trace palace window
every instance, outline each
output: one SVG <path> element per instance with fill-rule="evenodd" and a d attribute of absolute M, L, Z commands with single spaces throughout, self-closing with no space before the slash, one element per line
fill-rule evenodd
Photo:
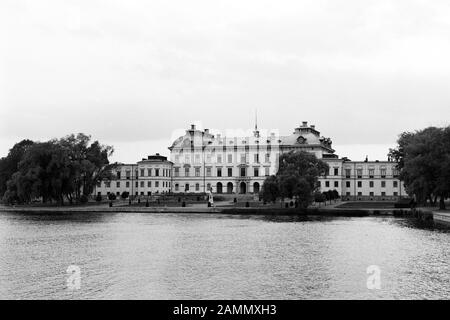
<path fill-rule="evenodd" d="M 329 181 L 325 181 L 325 187 L 329 188 L 330 186 L 330 182 Z"/>
<path fill-rule="evenodd" d="M 149 189 L 150 188 L 152 187 L 152 182 L 150 181 L 149 180 L 147 185 Z"/>
<path fill-rule="evenodd" d="M 186 167 L 185 170 L 185 177 L 189 177 L 190 174 L 189 170 L 190 171 L 189 167 Z"/>
<path fill-rule="evenodd" d="M 362 188 L 362 181 L 358 181 L 357 183 L 357 187 L 360 188 Z"/>
<path fill-rule="evenodd" d="M 177 167 L 174 168 L 174 173 L 175 177 L 179 177 L 179 168 Z"/>
<path fill-rule="evenodd" d="M 200 163 L 201 161 L 200 160 L 200 156 L 201 155 L 197 154 L 195 156 L 195 163 Z"/>
<path fill-rule="evenodd" d="M 211 156 L 212 155 L 208 153 L 206 158 L 206 162 L 209 163 L 211 163 L 211 158 L 212 160 Z"/>
<path fill-rule="evenodd" d="M 189 184 L 185 184 L 185 191 L 189 191 Z"/>
<path fill-rule="evenodd" d="M 143 177 L 144 175 L 144 169 L 141 169 L 140 172 L 140 176 Z"/>
<path fill-rule="evenodd" d="M 357 178 L 361 179 L 362 178 L 363 170 L 361 169 L 357 169 Z"/>
<path fill-rule="evenodd" d="M 217 177 L 222 177 L 222 168 L 217 168 Z"/>
<path fill-rule="evenodd" d="M 369 178 L 374 178 L 374 171 L 376 170 L 372 169 L 369 169 Z"/>
<path fill-rule="evenodd" d="M 398 181 L 393 181 L 393 186 L 394 188 L 398 188 Z"/>
<path fill-rule="evenodd" d="M 144 186 L 144 181 L 141 181 L 140 186 L 142 188 L 144 188 L 145 184 Z"/>
<path fill-rule="evenodd" d="M 159 176 L 159 172 L 160 172 L 158 168 L 156 168 L 155 171 L 155 176 L 158 177 Z"/>
<path fill-rule="evenodd" d="M 138 181 L 135 182 L 135 187 L 138 188 L 139 184 L 138 186 Z"/>
<path fill-rule="evenodd" d="M 246 168 L 241 168 L 240 171 L 240 175 L 241 177 L 245 177 L 246 175 Z"/>
<path fill-rule="evenodd" d="M 257 177 L 259 176 L 259 168 L 254 168 L 254 176 Z"/>
<path fill-rule="evenodd" d="M 393 175 L 394 177 L 398 177 L 399 176 L 399 172 L 398 169 L 393 169 Z"/>
<path fill-rule="evenodd" d="M 339 175 L 339 168 L 334 168 L 334 174 L 335 176 Z"/>
<path fill-rule="evenodd" d="M 386 169 L 384 168 L 383 167 L 380 171 L 381 178 L 385 178 L 386 176 Z"/>
<path fill-rule="evenodd" d="M 200 186 L 199 183 L 196 183 L 195 188 L 196 191 L 199 191 L 200 190 Z"/>
<path fill-rule="evenodd" d="M 254 154 L 254 161 L 255 163 L 259 163 L 259 154 Z"/>
<path fill-rule="evenodd" d="M 126 188 L 129 188 L 130 187 L 130 183 L 128 180 L 126 183 Z"/>
<path fill-rule="evenodd" d="M 121 178 L 121 172 L 119 171 L 116 172 L 117 178 L 118 179 L 120 180 Z"/>
<path fill-rule="evenodd" d="M 345 169 L 345 172 L 346 178 L 351 178 L 351 169 Z"/>
<path fill-rule="evenodd" d="M 351 186 L 351 185 L 350 181 L 346 181 L 346 188 L 350 188 Z"/>
<path fill-rule="evenodd" d="M 179 191 L 179 184 L 175 184 L 175 191 Z"/>
<path fill-rule="evenodd" d="M 153 169 L 149 168 L 147 170 L 147 176 L 149 176 L 149 178 L 152 174 L 152 170 Z"/>
<path fill-rule="evenodd" d="M 116 183 L 116 187 L 119 188 L 120 188 L 120 181 L 117 181 Z"/>
<path fill-rule="evenodd" d="M 195 169 L 195 176 L 198 177 L 200 176 L 200 169 L 201 168 L 197 167 Z"/>
<path fill-rule="evenodd" d="M 218 154 L 217 157 L 217 163 L 222 163 L 222 155 Z"/>
<path fill-rule="evenodd" d="M 270 168 L 269 167 L 265 167 L 265 176 L 269 176 L 270 174 Z"/>
<path fill-rule="evenodd" d="M 242 163 L 246 163 L 246 154 L 241 154 L 240 158 L 240 162 Z"/>
<path fill-rule="evenodd" d="M 269 163 L 270 161 L 270 155 L 271 154 L 267 153 L 265 155 L 265 163 Z"/>
<path fill-rule="evenodd" d="M 159 188 L 159 181 L 155 181 L 155 188 Z"/>
<path fill-rule="evenodd" d="M 386 186 L 386 181 L 381 181 L 381 188 L 385 188 Z"/>
<path fill-rule="evenodd" d="M 372 188 L 374 188 L 374 181 L 370 181 L 369 183 L 369 187 Z"/>
<path fill-rule="evenodd" d="M 233 161 L 233 155 L 232 154 L 228 154 L 227 158 L 228 157 L 227 159 L 228 163 L 232 163 Z"/>
<path fill-rule="evenodd" d="M 189 154 L 185 154 L 185 163 L 188 164 L 190 163 L 190 158 Z"/>
<path fill-rule="evenodd" d="M 211 168 L 207 167 L 209 168 L 206 168 L 206 176 L 210 177 L 211 175 Z"/>
<path fill-rule="evenodd" d="M 128 169 L 126 172 L 126 179 L 130 179 L 131 173 L 130 169 L 129 171 Z"/>
<path fill-rule="evenodd" d="M 179 155 L 175 155 L 175 161 L 173 162 L 178 163 L 179 163 Z"/>
<path fill-rule="evenodd" d="M 232 168 L 228 168 L 228 177 L 232 177 L 233 173 L 233 169 Z"/>
<path fill-rule="evenodd" d="M 339 187 L 339 182 L 337 181 L 334 182 L 334 187 L 337 188 Z"/>

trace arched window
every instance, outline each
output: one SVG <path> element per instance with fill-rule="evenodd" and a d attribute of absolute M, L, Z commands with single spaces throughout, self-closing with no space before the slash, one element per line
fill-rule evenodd
<path fill-rule="evenodd" d="M 219 195 L 220 194 L 223 192 L 223 186 L 221 182 L 218 182 L 216 186 L 216 191 Z"/>
<path fill-rule="evenodd" d="M 256 194 L 260 192 L 260 186 L 258 182 L 255 182 L 253 185 L 253 192 Z"/>
<path fill-rule="evenodd" d="M 230 181 L 227 185 L 227 193 L 229 194 L 233 193 L 233 183 L 231 182 Z"/>

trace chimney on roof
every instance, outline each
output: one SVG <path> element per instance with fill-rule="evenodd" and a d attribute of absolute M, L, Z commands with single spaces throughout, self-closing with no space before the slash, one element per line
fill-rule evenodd
<path fill-rule="evenodd" d="M 156 156 L 160 156 L 160 154 L 158 153 L 156 153 Z"/>
<path fill-rule="evenodd" d="M 209 129 L 204 129 L 204 132 L 207 134 L 209 134 Z"/>
<path fill-rule="evenodd" d="M 303 127 L 307 127 L 307 121 L 303 121 L 302 124 Z"/>
<path fill-rule="evenodd" d="M 313 129 L 315 129 L 315 125 L 313 125 L 309 126 Z"/>
<path fill-rule="evenodd" d="M 191 124 L 191 130 L 195 130 L 196 128 L 197 127 L 193 124 Z"/>

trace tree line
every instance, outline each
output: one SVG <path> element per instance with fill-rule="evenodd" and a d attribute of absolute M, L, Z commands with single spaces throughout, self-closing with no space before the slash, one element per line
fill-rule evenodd
<path fill-rule="evenodd" d="M 13 146 L 6 157 L 0 159 L 0 195 L 4 203 L 11 204 L 16 203 L 20 204 L 29 203 L 36 199 L 40 199 L 43 203 L 57 202 L 63 205 L 65 200 L 71 202 L 86 202 L 98 182 L 111 179 L 111 170 L 114 165 L 109 163 L 108 158 L 113 154 L 113 147 L 101 144 L 97 141 L 91 142 L 91 136 L 80 133 L 76 135 L 72 134 L 60 139 L 54 139 L 43 142 L 36 142 L 26 139 Z"/>

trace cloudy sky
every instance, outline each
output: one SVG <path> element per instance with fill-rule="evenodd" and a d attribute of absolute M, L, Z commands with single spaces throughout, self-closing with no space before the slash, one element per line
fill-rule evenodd
<path fill-rule="evenodd" d="M 259 126 L 288 134 L 304 120 L 316 125 L 324 136 L 331 137 L 338 154 L 358 161 L 366 156 L 384 160 L 388 148 L 394 145 L 399 132 L 431 126 L 449 125 L 450 112 L 450 2 L 446 0 L 419 1 L 348 0 L 246 1 L 242 0 L 136 1 L 40 1 L 1 0 L 0 8 L 0 156 L 4 156 L 13 144 L 23 138 L 43 140 L 76 132 L 88 133 L 102 142 L 115 145 L 114 161 L 133 162 L 153 152 L 168 154 L 167 148 L 180 130 L 194 123 L 216 130 L 245 129 L 254 126 L 254 112 L 258 110 Z"/>

